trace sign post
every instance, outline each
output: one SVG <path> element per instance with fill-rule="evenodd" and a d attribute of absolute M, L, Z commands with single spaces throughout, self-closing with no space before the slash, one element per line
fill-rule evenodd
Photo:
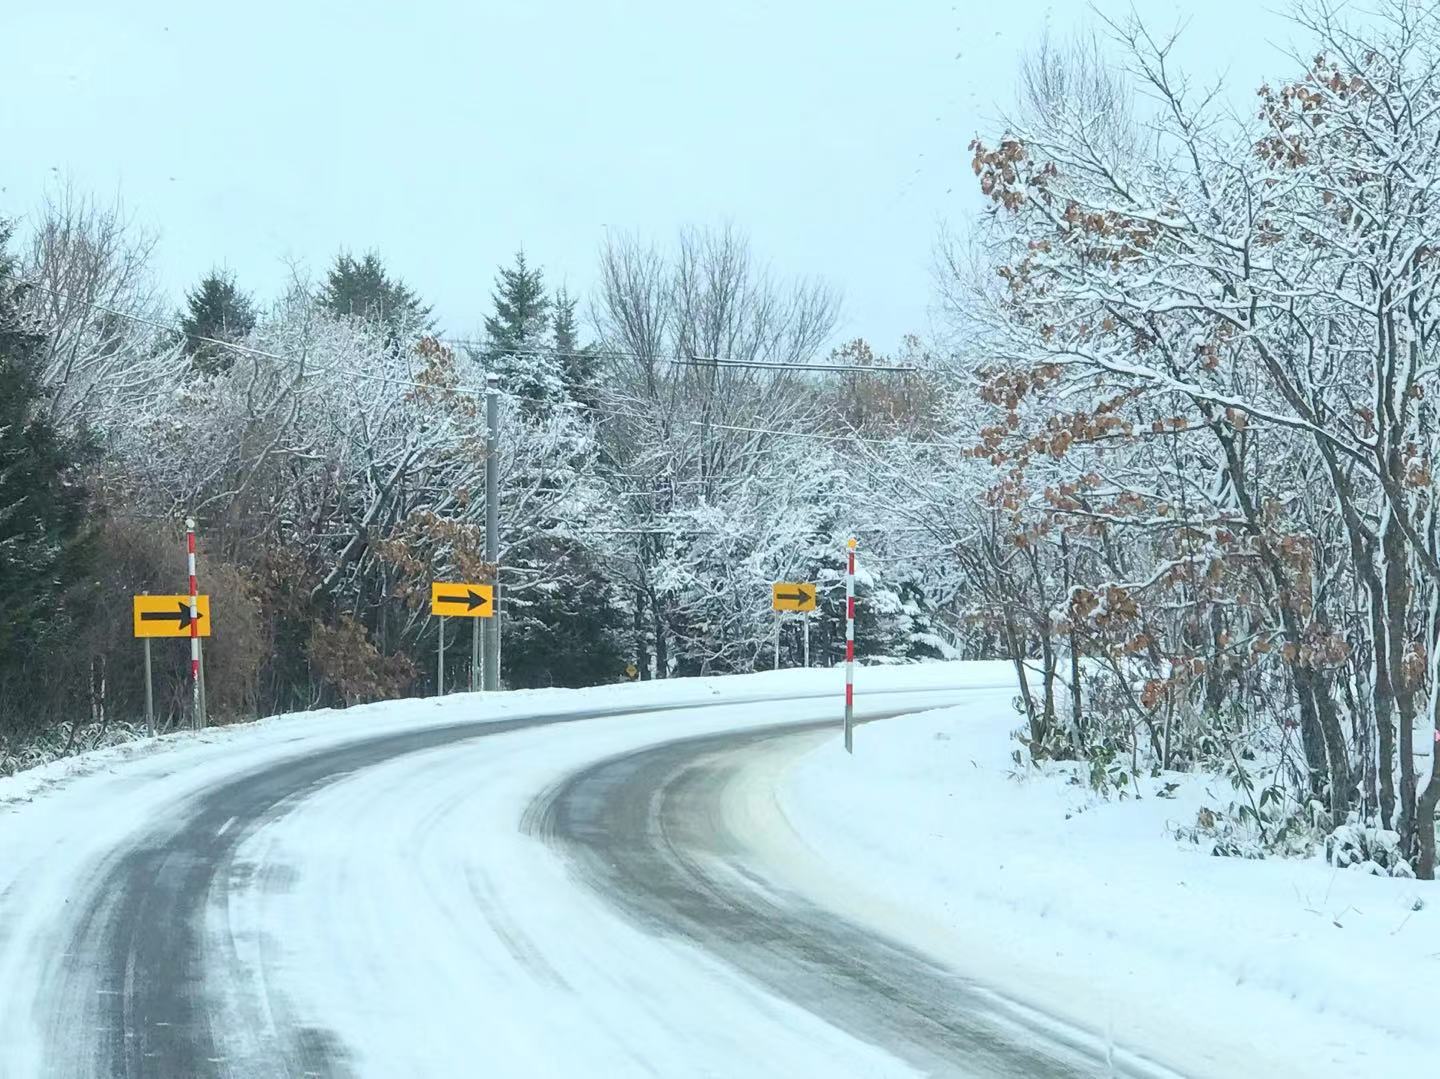
<path fill-rule="evenodd" d="M 145 690 L 145 706 L 147 730 L 147 735 L 152 738 L 156 735 L 154 716 L 153 699 L 152 654 L 150 636 L 143 638 Z"/>
<path fill-rule="evenodd" d="M 804 666 L 809 667 L 809 613 L 815 611 L 817 604 L 817 586 L 812 582 L 773 582 L 772 587 L 772 609 L 775 613 L 774 668 L 778 670 L 780 663 L 780 641 L 782 621 L 786 613 L 801 613 L 804 617 Z"/>
<path fill-rule="evenodd" d="M 494 585 L 486 583 L 460 583 L 432 582 L 431 601 L 431 613 L 440 619 L 440 628 L 437 667 L 437 696 L 444 693 L 444 642 L 445 621 L 446 617 L 461 617 L 475 620 L 472 625 L 470 687 L 473 691 L 481 688 L 480 670 L 481 643 L 479 619 L 490 619 L 494 617 Z M 487 669 L 485 683 L 490 681 Z"/>
<path fill-rule="evenodd" d="M 155 638 L 192 638 L 201 639 L 210 637 L 210 597 L 206 595 L 159 595 L 141 594 L 132 596 L 132 616 L 133 634 L 136 639 Z"/>
<path fill-rule="evenodd" d="M 479 619 L 473 619 L 472 624 L 471 657 L 469 687 L 471 692 L 476 692 L 480 690 L 482 685 L 479 666 L 480 662 L 480 631 L 481 623 Z"/>
<path fill-rule="evenodd" d="M 855 602 L 856 539 L 852 537 L 847 542 L 846 607 L 846 638 L 845 661 L 846 676 L 844 726 L 844 742 L 847 753 L 853 754 L 853 710 L 854 688 L 853 683 Z"/>
<path fill-rule="evenodd" d="M 804 582 L 777 582 L 772 584 L 772 609 L 777 612 L 806 613 L 815 611 L 817 604 L 817 588 L 814 583 Z"/>
<path fill-rule="evenodd" d="M 191 667 L 193 691 L 193 705 L 192 724 L 195 729 L 202 729 L 206 724 L 204 691 L 201 673 L 202 654 L 198 630 L 199 620 L 197 597 L 195 519 L 187 517 L 186 524 L 188 578 L 189 582 L 191 658 Z"/>
<path fill-rule="evenodd" d="M 132 620 L 133 636 L 144 642 L 144 659 L 147 732 L 153 737 L 156 733 L 154 719 L 151 638 L 189 638 L 192 642 L 192 658 L 197 652 L 199 640 L 210 637 L 210 597 L 202 594 L 164 595 L 139 594 L 132 596 Z M 202 679 L 198 684 L 198 698 L 203 709 L 203 670 Z M 196 669 L 192 665 L 192 679 Z"/>
<path fill-rule="evenodd" d="M 438 618 L 439 626 L 437 672 L 437 696 L 444 696 L 445 692 L 444 675 L 445 629 L 445 616 L 441 614 Z"/>

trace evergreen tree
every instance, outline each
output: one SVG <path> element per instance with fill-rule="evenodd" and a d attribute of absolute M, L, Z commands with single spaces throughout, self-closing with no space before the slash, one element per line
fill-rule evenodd
<path fill-rule="evenodd" d="M 530 267 L 520 251 L 512 268 L 502 267 L 498 273 L 492 297 L 494 313 L 485 320 L 486 337 L 484 359 L 489 370 L 500 375 L 505 391 L 521 399 L 528 414 L 565 400 L 566 386 L 560 360 L 546 335 L 550 325 L 551 301 L 546 293 L 541 269 Z"/>
<path fill-rule="evenodd" d="M 216 340 L 233 342 L 243 339 L 255 326 L 256 314 L 252 298 L 237 288 L 233 273 L 212 270 L 186 297 L 186 310 L 181 313 L 180 324 L 186 336 L 185 350 L 193 357 L 198 368 L 208 373 L 227 370 L 234 361 L 234 352 L 212 342 Z"/>
<path fill-rule="evenodd" d="M 613 603 L 605 577 L 592 551 L 574 537 L 535 538 L 512 553 L 512 566 L 522 577 L 546 583 L 537 588 L 511 593 L 503 661 L 506 683 L 513 686 L 578 686 L 616 679 L 623 667 Z M 499 268 L 492 294 L 493 314 L 485 320 L 485 345 L 479 359 L 500 376 L 504 391 L 519 400 L 521 422 L 541 424 L 563 421 L 552 410 L 570 401 L 566 354 L 576 352 L 574 302 L 563 294 L 554 301 L 546 292 L 542 269 L 530 265 L 521 251 L 512 266 Z M 552 462 L 540 482 L 542 487 L 561 482 Z"/>
<path fill-rule="evenodd" d="M 542 269 L 530 267 L 522 251 L 517 253 L 514 268 L 501 268 L 498 273 L 492 299 L 494 314 L 485 320 L 487 344 L 492 350 L 531 349 L 542 346 L 549 319 L 551 302 L 545 291 Z"/>
<path fill-rule="evenodd" d="M 600 358 L 592 347 L 581 347 L 575 312 L 577 300 L 562 288 L 555 296 L 552 330 L 555 353 L 559 359 L 566 391 L 572 400 L 584 406 L 593 407 L 598 403 L 598 389 Z"/>
<path fill-rule="evenodd" d="M 410 333 L 433 329 L 432 310 L 401 279 L 393 277 L 387 272 L 378 254 L 372 251 L 359 260 L 343 252 L 337 255 L 318 296 L 321 306 L 336 316 L 361 318 L 380 322 L 385 326 L 387 339 L 393 344 Z"/>
<path fill-rule="evenodd" d="M 566 581 L 563 589 L 540 589 L 523 596 L 512 595 L 508 615 L 506 644 L 502 657 L 506 685 L 516 688 L 557 686 L 578 687 L 616 681 L 624 668 L 618 608 L 604 573 L 592 552 L 573 539 L 545 540 L 522 560 L 526 569 L 545 579 Z"/>
<path fill-rule="evenodd" d="M 24 323 L 17 290 L 0 281 L 0 686 L 21 670 L 42 644 L 62 633 L 60 610 L 63 595 L 85 575 L 91 550 L 86 519 L 87 493 L 76 477 L 77 466 L 91 451 L 87 439 L 65 435 L 50 421 L 48 396 L 38 373 L 45 338 Z M 5 250 L 10 227 L 0 221 L 0 276 L 11 269 Z"/>

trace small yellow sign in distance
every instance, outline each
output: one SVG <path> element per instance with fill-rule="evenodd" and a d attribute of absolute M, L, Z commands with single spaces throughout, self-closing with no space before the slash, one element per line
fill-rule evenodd
<path fill-rule="evenodd" d="M 133 600 L 133 618 L 134 638 L 191 637 L 190 597 L 186 595 L 134 595 Z M 211 636 L 210 597 L 202 594 L 196 597 L 197 616 L 195 636 L 206 638 Z"/>
<path fill-rule="evenodd" d="M 490 618 L 494 615 L 494 586 L 490 584 L 432 582 L 431 601 L 431 613 L 438 616 Z"/>
<path fill-rule="evenodd" d="M 816 584 L 806 582 L 778 582 L 772 584 L 772 609 L 781 612 L 795 612 L 806 613 L 816 611 L 817 603 Z"/>

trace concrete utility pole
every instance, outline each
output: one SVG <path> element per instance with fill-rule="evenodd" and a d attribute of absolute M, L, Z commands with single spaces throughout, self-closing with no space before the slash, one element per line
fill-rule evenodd
<path fill-rule="evenodd" d="M 499 375 L 487 374 L 486 411 L 487 431 L 486 480 L 486 530 L 485 559 L 494 569 L 494 616 L 484 620 L 484 689 L 488 691 L 498 690 L 500 686 L 501 619 L 502 601 L 501 583 L 499 577 L 499 464 L 498 457 L 499 413 Z"/>

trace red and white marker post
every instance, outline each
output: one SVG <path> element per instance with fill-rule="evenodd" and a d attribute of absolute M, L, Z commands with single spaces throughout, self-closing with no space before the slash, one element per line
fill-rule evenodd
<path fill-rule="evenodd" d="M 854 687 L 853 683 L 854 649 L 856 547 L 858 542 L 852 537 L 847 542 L 846 606 L 845 695 L 844 740 L 846 752 L 853 754 L 853 737 Z"/>
<path fill-rule="evenodd" d="M 188 571 L 190 620 L 189 624 L 193 698 L 193 725 L 197 730 L 205 724 L 201 661 L 201 647 L 198 632 L 198 594 L 196 568 L 196 546 L 195 531 L 196 523 L 193 518 L 186 518 L 187 538 L 187 565 Z"/>

